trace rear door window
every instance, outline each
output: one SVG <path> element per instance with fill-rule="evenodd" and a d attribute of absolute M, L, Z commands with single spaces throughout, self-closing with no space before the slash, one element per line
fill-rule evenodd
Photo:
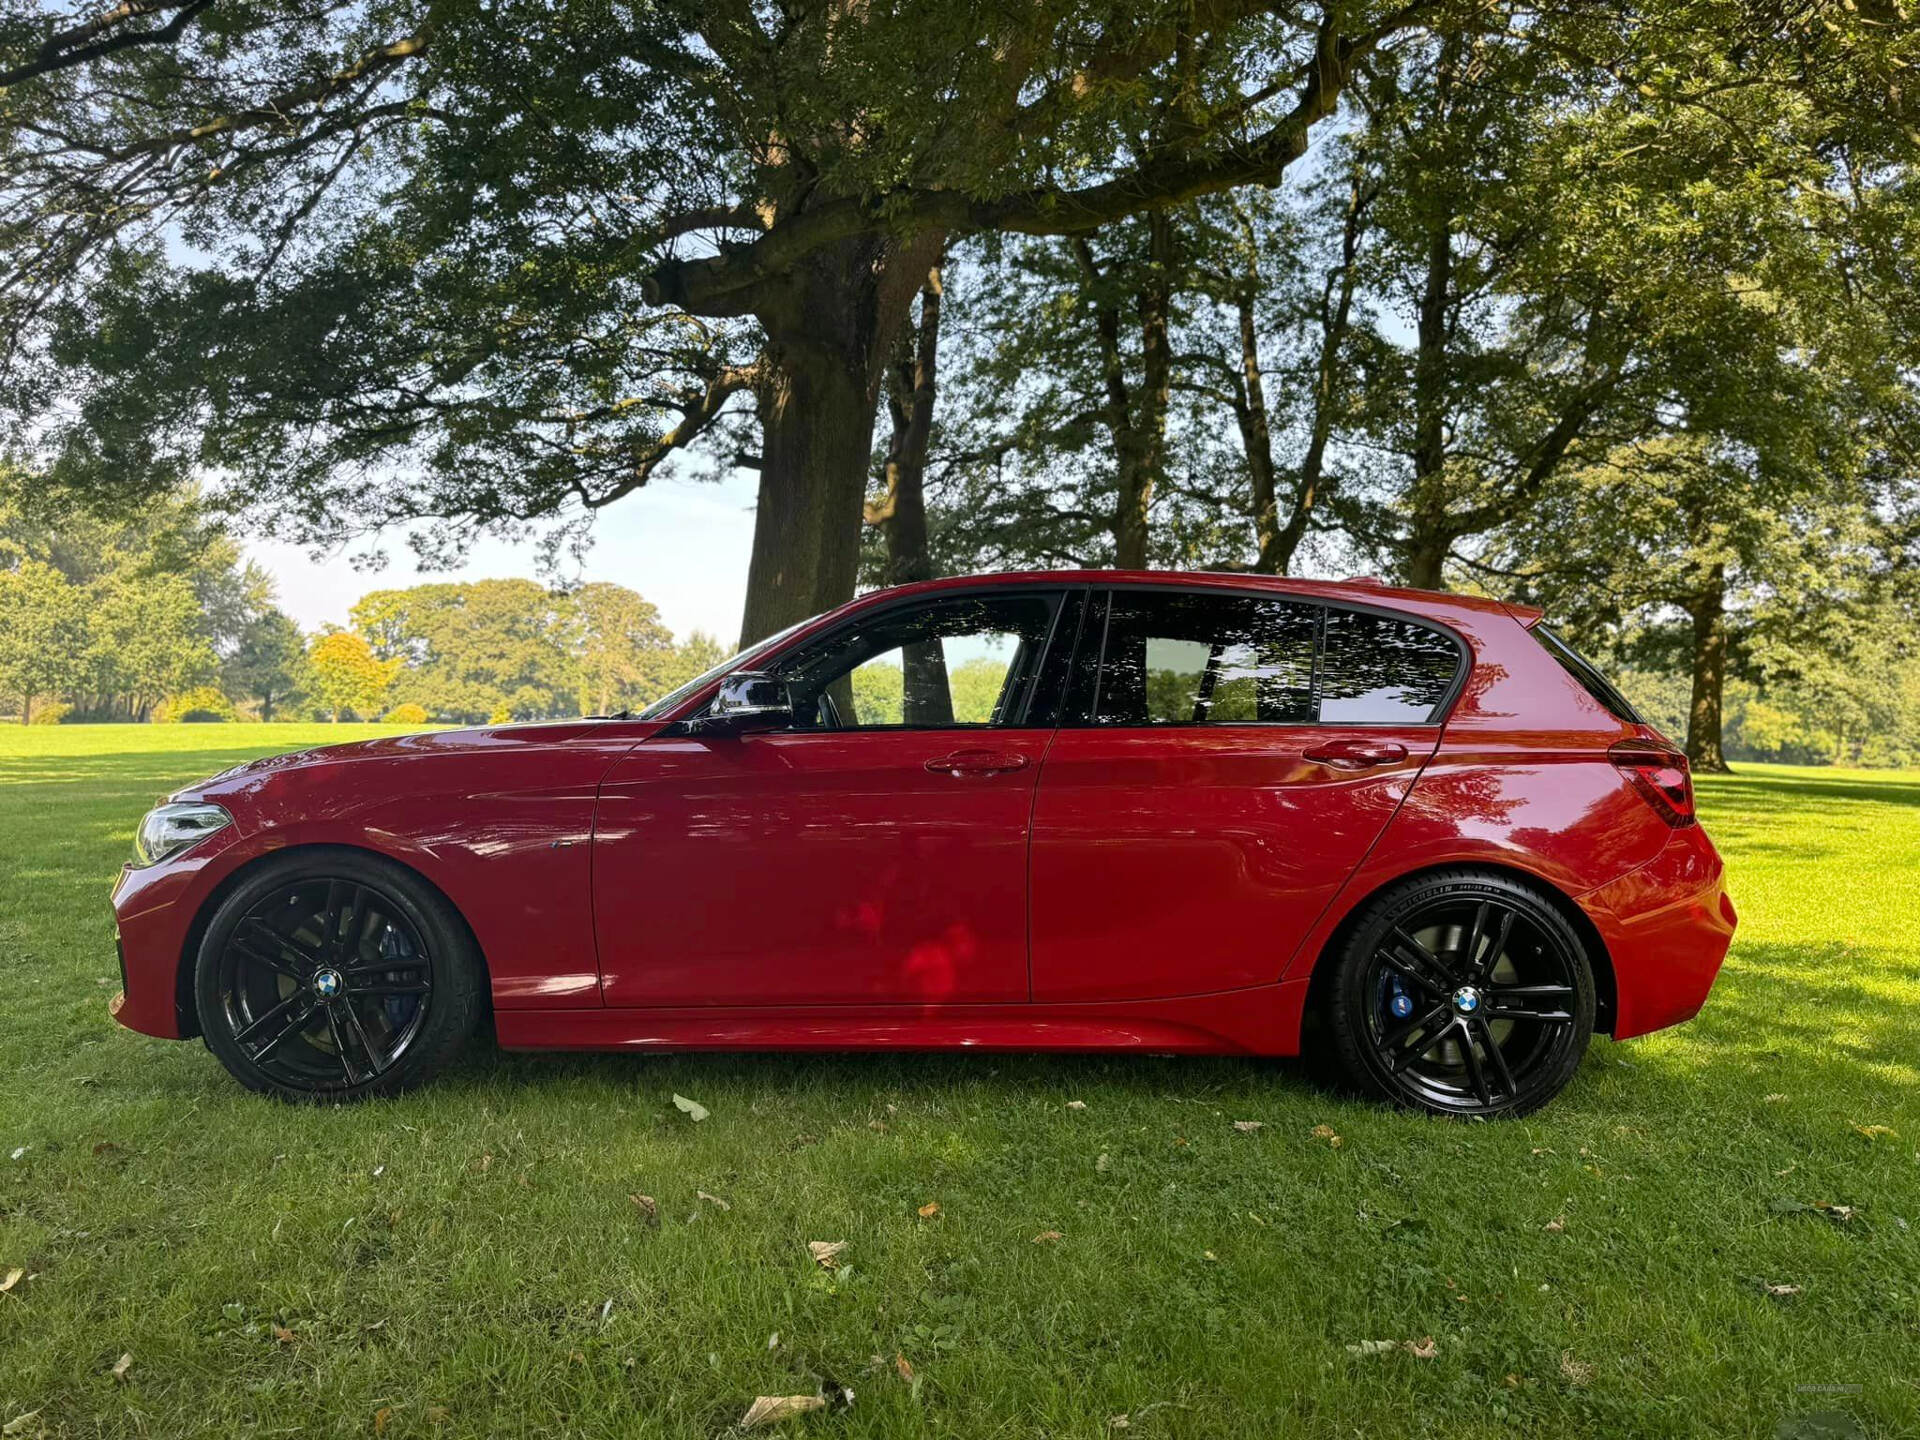
<path fill-rule="evenodd" d="M 1313 667 L 1318 608 L 1282 599 L 1170 591 L 1115 591 L 1108 612 L 1094 710 L 1096 724 L 1130 726 L 1269 723 L 1311 724 Z"/>

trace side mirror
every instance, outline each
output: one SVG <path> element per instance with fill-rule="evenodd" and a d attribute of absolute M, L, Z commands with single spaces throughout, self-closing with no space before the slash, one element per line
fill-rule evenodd
<path fill-rule="evenodd" d="M 705 716 L 701 717 L 703 728 L 726 729 L 773 728 L 790 723 L 793 717 L 793 704 L 785 682 L 764 672 L 738 671 L 723 678 Z"/>

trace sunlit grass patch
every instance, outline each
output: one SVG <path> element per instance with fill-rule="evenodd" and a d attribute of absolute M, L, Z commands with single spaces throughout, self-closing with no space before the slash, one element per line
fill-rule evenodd
<path fill-rule="evenodd" d="M 201 1048 L 126 1034 L 104 1015 L 115 972 L 106 892 L 140 812 L 159 794 L 251 755 L 372 733 L 362 726 L 0 729 L 0 1233 L 0 1356 L 0 1425 L 38 1409 L 20 1432 L 714 1436 L 737 1421 L 754 1396 L 850 1386 L 855 1404 L 785 1425 L 812 1435 L 1772 1435 L 1783 1416 L 1843 1409 L 1880 1437 L 1920 1433 L 1920 1100 L 1919 786 L 1911 777 L 1755 767 L 1701 784 L 1703 813 L 1728 854 L 1743 929 L 1720 985 L 1694 1024 L 1623 1045 L 1599 1042 L 1566 1096 L 1520 1123 L 1458 1125 L 1384 1111 L 1318 1090 L 1291 1065 L 1140 1057 L 850 1056 L 504 1057 L 479 1049 L 422 1094 L 352 1109 L 288 1110 L 242 1092 Z M 810 1240 L 849 1243 L 832 1271 L 812 1262 Z M 711 1109 L 697 1124 L 670 1103 L 676 1091 Z M 1432 1357 L 1366 1343 L 1433 1340 Z"/>

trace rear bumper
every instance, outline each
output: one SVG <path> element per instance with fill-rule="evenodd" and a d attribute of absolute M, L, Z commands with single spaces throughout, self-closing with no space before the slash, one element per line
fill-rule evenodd
<path fill-rule="evenodd" d="M 1703 830 L 1697 825 L 1675 832 L 1657 857 L 1620 878 L 1580 897 L 1578 902 L 1595 925 L 1612 961 L 1618 993 L 1613 1038 L 1623 1039 L 1684 1022 L 1701 1010 L 1728 951 L 1737 922 L 1720 857 Z"/>

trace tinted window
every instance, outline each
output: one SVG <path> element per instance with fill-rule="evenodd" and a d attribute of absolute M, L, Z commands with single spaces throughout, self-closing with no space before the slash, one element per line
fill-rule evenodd
<path fill-rule="evenodd" d="M 1364 612 L 1333 610 L 1327 612 L 1320 694 L 1321 723 L 1381 723 L 1418 724 L 1430 721 L 1450 690 L 1462 662 L 1458 645 L 1446 635 L 1411 622 Z"/>
<path fill-rule="evenodd" d="M 1314 606 L 1236 595 L 1122 591 L 1113 594 L 1108 614 L 1094 709 L 1096 723 L 1125 726 L 1251 723 L 1309 723 L 1312 711 L 1312 675 L 1317 612 Z"/>
<path fill-rule="evenodd" d="M 1545 625 L 1537 625 L 1532 632 L 1555 659 L 1591 696 L 1616 717 L 1630 723 L 1642 724 L 1646 722 L 1630 703 L 1596 667 Z"/>
<path fill-rule="evenodd" d="M 926 728 L 1018 723 L 1028 684 L 1050 631 L 1060 597 L 1051 593 L 955 597 L 887 609 L 856 621 L 810 645 L 778 669 L 794 697 L 797 724 L 817 728 Z"/>

